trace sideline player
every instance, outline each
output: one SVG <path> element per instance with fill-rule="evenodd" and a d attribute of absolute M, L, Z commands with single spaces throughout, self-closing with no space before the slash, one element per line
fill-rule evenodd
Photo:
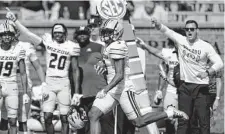
<path fill-rule="evenodd" d="M 41 81 L 41 86 L 42 88 L 45 84 L 46 86 L 45 80 L 45 76 L 42 68 L 38 58 L 36 54 L 36 52 L 34 48 L 30 43 L 26 42 L 22 42 L 18 39 L 20 34 L 14 23 L 8 20 L 7 19 L 5 23 L 7 23 L 10 25 L 12 25 L 16 32 L 16 35 L 13 42 L 16 44 L 20 43 L 22 47 L 26 50 L 26 54 L 25 59 L 26 69 L 28 84 L 28 95 L 30 99 L 31 97 L 31 89 L 33 84 L 32 83 L 31 76 L 30 72 L 32 67 L 33 66 L 38 76 Z M 23 101 L 23 97 L 24 93 L 22 88 L 21 90 L 21 82 L 17 83 L 19 84 L 18 89 L 19 87 L 19 110 L 18 114 L 19 128 L 19 134 L 27 134 L 28 129 L 27 128 L 27 122 L 28 116 L 30 109 L 30 105 L 31 101 L 25 104 L 21 101 Z M 6 131 L 8 127 L 7 124 L 7 111 L 4 110 L 4 108 L 1 112 L 1 120 L 2 122 L 0 128 L 5 128 Z M 19 82 L 19 79 L 18 80 Z"/>
<path fill-rule="evenodd" d="M 70 84 L 68 76 L 68 72 L 70 64 L 72 65 L 72 70 L 73 78 L 75 86 L 75 90 L 78 91 L 79 89 L 79 74 L 78 61 L 78 57 L 80 53 L 80 48 L 78 44 L 66 39 L 68 34 L 67 29 L 64 24 L 58 23 L 54 24 L 52 28 L 52 33 L 50 34 L 47 33 L 41 38 L 30 31 L 18 21 L 15 15 L 8 9 L 7 13 L 6 18 L 11 20 L 15 23 L 17 27 L 21 32 L 23 34 L 27 36 L 34 45 L 43 45 L 46 49 L 46 63 L 47 67 L 46 78 L 46 82 L 47 84 L 43 90 L 44 99 L 43 106 L 44 115 L 45 123 L 47 134 L 51 134 L 54 133 L 54 128 L 52 122 L 54 108 L 56 100 L 57 99 L 59 105 L 60 117 L 62 124 L 62 133 L 67 134 L 69 131 L 69 126 L 67 118 L 67 114 L 69 110 L 69 107 L 71 103 L 71 97 Z M 77 96 L 73 96 L 73 100 L 75 100 Z"/>
<path fill-rule="evenodd" d="M 105 62 L 108 73 L 107 78 L 108 85 L 100 91 L 98 93 L 91 109 L 89 113 L 90 124 L 91 128 L 91 134 L 100 134 L 101 130 L 99 120 L 102 115 L 107 113 L 113 109 L 117 104 L 120 104 L 123 110 L 129 119 L 134 125 L 138 127 L 142 127 L 147 125 L 158 120 L 163 119 L 169 117 L 179 117 L 185 119 L 189 119 L 184 112 L 177 110 L 173 107 L 168 108 L 166 112 L 150 112 L 143 115 L 140 114 L 140 110 L 143 110 L 143 104 L 135 101 L 135 88 L 132 82 L 129 77 L 130 70 L 128 60 L 129 60 L 128 55 L 128 50 L 127 46 L 123 40 L 121 40 L 122 35 L 124 29 L 121 23 L 117 20 L 108 19 L 104 21 L 100 29 L 101 40 L 106 43 L 103 53 L 103 58 Z M 143 99 L 149 99 L 146 95 L 145 98 L 142 98 L 142 101 L 147 101 Z M 146 109 L 146 105 L 144 108 Z"/>
<path fill-rule="evenodd" d="M 10 126 L 9 131 L 10 134 L 17 134 L 17 119 L 19 100 L 19 94 L 17 76 L 17 67 L 19 66 L 20 75 L 22 86 L 23 91 L 24 89 L 23 102 L 24 103 L 28 103 L 29 99 L 27 87 L 27 78 L 25 62 L 24 60 L 26 51 L 23 49 L 22 44 L 21 42 L 14 42 L 14 39 L 16 35 L 16 32 L 12 25 L 6 24 L 1 24 L 0 27 L 1 44 L 0 51 L 0 81 L 2 88 L 2 96 L 0 103 L 1 109 L 5 107 L 5 111 L 7 111 L 7 117 Z M 7 133 L 7 131 L 1 131 L 2 134 Z M 1 124 L 4 123 L 8 124 L 8 122 L 1 122 Z"/>
<path fill-rule="evenodd" d="M 175 47 L 173 41 L 169 39 L 168 42 L 168 48 L 164 48 L 161 50 L 159 50 L 144 43 L 144 41 L 139 38 L 138 37 L 137 42 L 143 49 L 144 49 L 158 58 L 162 59 L 166 66 L 166 72 L 164 66 L 162 63 L 159 66 L 160 71 L 160 75 L 165 81 L 162 82 L 160 86 L 158 91 L 156 91 L 156 95 L 154 99 L 155 104 L 159 104 L 159 99 L 163 98 L 162 97 L 162 89 L 167 85 L 163 104 L 164 110 L 166 110 L 168 106 L 172 105 L 176 108 L 178 108 L 178 100 L 177 89 L 173 81 L 173 73 L 174 67 L 178 64 L 177 54 L 173 52 L 175 52 Z M 175 133 L 175 124 L 174 120 L 168 119 L 166 121 L 166 131 L 168 134 Z"/>

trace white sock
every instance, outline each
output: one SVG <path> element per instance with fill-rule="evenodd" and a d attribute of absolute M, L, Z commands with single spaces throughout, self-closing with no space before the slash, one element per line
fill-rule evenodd
<path fill-rule="evenodd" d="M 8 130 L 3 131 L 1 130 L 0 129 L 0 134 L 8 134 Z"/>

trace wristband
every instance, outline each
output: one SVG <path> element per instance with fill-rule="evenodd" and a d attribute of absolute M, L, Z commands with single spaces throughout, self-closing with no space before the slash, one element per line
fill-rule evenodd
<path fill-rule="evenodd" d="M 217 96 L 216 99 L 219 100 L 220 100 L 220 97 Z"/>

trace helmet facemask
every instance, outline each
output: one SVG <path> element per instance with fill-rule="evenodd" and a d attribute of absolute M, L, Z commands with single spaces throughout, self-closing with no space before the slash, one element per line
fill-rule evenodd
<path fill-rule="evenodd" d="M 14 35 L 16 35 L 16 31 L 14 27 L 10 24 L 4 23 L 6 24 L 1 24 L 0 28 L 0 32 L 1 42 L 2 48 L 7 49 L 9 49 L 14 41 L 15 41 L 16 36 Z"/>
<path fill-rule="evenodd" d="M 102 25 L 100 29 L 100 34 L 101 40 L 105 42 L 107 44 L 109 44 L 116 41 L 121 39 L 122 37 L 122 36 L 124 29 L 121 23 L 122 22 L 117 21 L 119 20 L 114 20 L 108 19 L 110 20 L 105 20 L 105 21 Z"/>
<path fill-rule="evenodd" d="M 8 44 L 6 43 L 11 44 L 15 37 L 15 34 L 11 32 L 4 32 L 2 35 L 1 33 L 2 43 Z"/>
<path fill-rule="evenodd" d="M 104 43 L 109 44 L 113 42 L 114 40 L 113 41 L 114 37 L 114 33 L 113 29 L 101 28 L 100 31 L 100 37 L 101 41 L 106 42 Z"/>

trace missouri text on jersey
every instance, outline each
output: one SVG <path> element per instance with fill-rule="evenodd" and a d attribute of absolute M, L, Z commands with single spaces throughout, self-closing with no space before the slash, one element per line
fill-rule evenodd
<path fill-rule="evenodd" d="M 16 60 L 17 58 L 17 56 L 0 56 L 0 60 Z"/>
<path fill-rule="evenodd" d="M 67 51 L 61 50 L 54 48 L 53 48 L 49 46 L 47 46 L 47 49 L 54 52 L 63 54 L 68 55 L 69 55 L 69 52 Z"/>

